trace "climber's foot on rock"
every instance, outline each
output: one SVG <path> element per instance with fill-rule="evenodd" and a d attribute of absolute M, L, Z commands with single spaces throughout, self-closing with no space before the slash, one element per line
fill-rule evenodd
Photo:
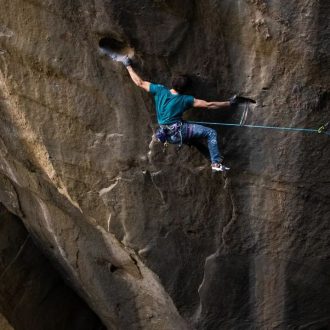
<path fill-rule="evenodd" d="M 211 165 L 212 171 L 213 172 L 223 172 L 229 170 L 230 168 L 220 163 L 214 163 Z"/>

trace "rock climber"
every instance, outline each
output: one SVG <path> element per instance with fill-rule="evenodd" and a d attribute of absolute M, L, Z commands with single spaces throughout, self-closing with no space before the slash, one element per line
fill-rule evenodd
<path fill-rule="evenodd" d="M 136 85 L 146 91 L 151 93 L 154 98 L 156 107 L 157 121 L 160 126 L 157 131 L 156 136 L 162 142 L 166 141 L 172 144 L 194 144 L 198 149 L 198 143 L 196 146 L 193 141 L 202 139 L 206 139 L 210 158 L 212 171 L 216 172 L 229 170 L 229 168 L 222 163 L 223 159 L 220 152 L 217 139 L 217 133 L 214 129 L 200 125 L 188 123 L 182 120 L 183 113 L 190 108 L 220 109 L 227 108 L 238 103 L 236 95 L 229 100 L 221 102 L 217 101 L 210 102 L 203 100 L 194 98 L 193 96 L 184 94 L 189 84 L 189 78 L 184 75 L 177 75 L 172 80 L 172 88 L 169 89 L 162 85 L 152 83 L 142 80 L 132 67 L 130 59 L 126 56 L 121 58 L 117 58 L 117 61 L 122 62 L 126 67 L 131 78 Z"/>

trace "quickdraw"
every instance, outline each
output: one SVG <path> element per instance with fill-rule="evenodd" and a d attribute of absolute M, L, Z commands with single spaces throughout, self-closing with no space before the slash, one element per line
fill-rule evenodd
<path fill-rule="evenodd" d="M 240 122 L 240 126 L 243 126 L 245 124 L 249 109 L 249 104 L 247 101 L 245 104 L 244 110 L 242 114 Z"/>
<path fill-rule="evenodd" d="M 329 122 L 326 123 L 318 128 L 317 132 L 320 134 L 324 133 L 328 130 Z"/>

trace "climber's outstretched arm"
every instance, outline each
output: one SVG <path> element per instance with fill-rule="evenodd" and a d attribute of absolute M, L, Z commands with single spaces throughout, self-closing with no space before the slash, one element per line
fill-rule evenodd
<path fill-rule="evenodd" d="M 126 67 L 131 78 L 136 85 L 141 88 L 147 91 L 148 93 L 150 90 L 150 82 L 142 80 L 138 74 L 134 71 L 131 65 L 127 66 Z"/>
<path fill-rule="evenodd" d="M 215 109 L 226 108 L 230 106 L 231 105 L 229 101 L 219 102 L 215 101 L 211 102 L 209 102 L 202 100 L 198 99 L 194 99 L 193 107 L 196 108 L 200 108 Z"/>

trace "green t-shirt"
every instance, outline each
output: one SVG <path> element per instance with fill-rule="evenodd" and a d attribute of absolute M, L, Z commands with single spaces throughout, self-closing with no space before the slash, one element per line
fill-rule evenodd
<path fill-rule="evenodd" d="M 166 125 L 174 123 L 181 120 L 182 115 L 185 111 L 193 106 L 194 101 L 194 97 L 189 95 L 176 94 L 172 94 L 169 89 L 162 85 L 158 84 L 150 84 L 150 92 L 154 97 L 156 105 L 156 110 L 158 123 L 162 125 Z"/>

